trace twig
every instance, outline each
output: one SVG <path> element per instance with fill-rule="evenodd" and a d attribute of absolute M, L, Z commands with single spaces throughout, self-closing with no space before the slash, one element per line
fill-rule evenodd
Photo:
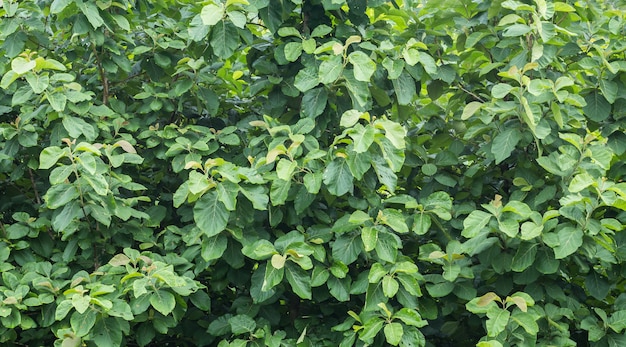
<path fill-rule="evenodd" d="M 7 238 L 7 234 L 6 229 L 3 222 L 0 219 L 0 229 L 2 232 L 2 237 L 6 239 Z"/>
<path fill-rule="evenodd" d="M 36 185 L 33 173 L 31 169 L 29 167 L 28 170 L 31 182 L 35 196 L 36 202 L 39 205 L 41 205 L 42 201 L 41 202 L 40 196 L 36 187 Z"/>
<path fill-rule="evenodd" d="M 107 78 L 99 56 L 95 45 L 91 48 L 93 48 L 93 52 L 95 56 L 99 73 L 100 75 L 103 87 L 103 92 L 102 101 L 104 105 L 108 104 L 109 91 L 108 78 Z"/>
<path fill-rule="evenodd" d="M 459 83 L 457 83 L 457 86 L 462 90 L 473 97 L 477 100 L 483 103 L 486 101 L 484 100 L 480 97 L 474 93 L 466 89 Z"/>

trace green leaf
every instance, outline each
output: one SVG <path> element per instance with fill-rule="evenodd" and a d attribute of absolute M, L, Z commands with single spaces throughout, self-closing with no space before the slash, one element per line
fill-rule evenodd
<path fill-rule="evenodd" d="M 395 191 L 397 184 L 397 177 L 393 171 L 393 170 L 389 168 L 386 164 L 385 160 L 379 156 L 374 156 L 372 162 L 372 164 L 376 173 L 379 182 L 385 185 L 387 189 L 393 193 Z"/>
<path fill-rule="evenodd" d="M 596 271 L 592 270 L 585 278 L 585 287 L 588 292 L 596 299 L 601 301 L 605 299 L 609 292 L 611 286 L 607 279 L 600 275 Z"/>
<path fill-rule="evenodd" d="M 359 333 L 359 338 L 363 341 L 367 341 L 374 338 L 380 331 L 382 329 L 385 322 L 382 318 L 378 317 L 373 317 L 375 318 L 370 319 L 364 323 L 363 328 Z"/>
<path fill-rule="evenodd" d="M 531 28 L 527 25 L 517 23 L 519 24 L 514 24 L 505 28 L 502 34 L 505 37 L 515 37 L 524 35 L 531 31 Z"/>
<path fill-rule="evenodd" d="M 225 205 L 219 200 L 218 194 L 214 191 L 210 191 L 202 196 L 195 204 L 193 210 L 195 223 L 201 231 L 208 237 L 210 237 L 218 234 L 225 229 L 229 218 L 229 212 Z"/>
<path fill-rule="evenodd" d="M 342 158 L 336 158 L 327 166 L 323 174 L 323 181 L 330 193 L 336 196 L 340 196 L 353 191 L 353 177 L 349 169 L 347 161 Z"/>
<path fill-rule="evenodd" d="M 122 328 L 119 322 L 120 318 L 111 317 L 98 320 L 93 329 L 92 338 L 93 343 L 98 346 L 120 346 L 122 342 Z"/>
<path fill-rule="evenodd" d="M 604 79 L 600 79 L 599 82 L 600 89 L 604 97 L 610 104 L 614 104 L 616 100 L 618 93 L 618 84 L 615 82 L 608 80 Z"/>
<path fill-rule="evenodd" d="M 49 209 L 56 209 L 63 206 L 67 205 L 71 201 L 76 199 L 81 195 L 77 189 L 74 185 L 66 183 L 62 183 L 51 187 L 46 193 L 44 199 Z"/>
<path fill-rule="evenodd" d="M 400 124 L 396 122 L 383 118 L 376 121 L 375 125 L 378 129 L 378 127 L 382 127 L 385 131 L 385 137 L 392 143 L 395 148 L 400 149 L 404 149 L 405 145 L 406 129 Z"/>
<path fill-rule="evenodd" d="M 350 128 L 354 126 L 364 114 L 365 113 L 355 110 L 348 110 L 341 115 L 341 119 L 338 124 L 345 128 Z"/>
<path fill-rule="evenodd" d="M 293 291 L 301 298 L 310 300 L 312 298 L 311 287 L 311 279 L 307 273 L 301 268 L 293 264 L 289 263 L 285 269 L 285 273 L 287 280 L 291 286 Z"/>
<path fill-rule="evenodd" d="M 285 59 L 290 62 L 294 62 L 299 58 L 302 53 L 302 43 L 300 42 L 288 42 L 284 47 L 284 51 Z"/>
<path fill-rule="evenodd" d="M 403 328 L 401 324 L 396 322 L 392 322 L 385 325 L 384 329 L 383 329 L 387 343 L 394 346 L 398 345 L 402 339 L 404 333 Z"/>
<path fill-rule="evenodd" d="M 211 310 L 211 299 L 209 295 L 204 290 L 200 290 L 191 294 L 189 297 L 192 304 L 198 308 L 203 311 L 208 312 Z"/>
<path fill-rule="evenodd" d="M 414 326 L 419 328 L 424 326 L 428 323 L 422 319 L 418 312 L 411 308 L 403 307 L 393 315 L 392 319 L 399 319 L 407 325 Z"/>
<path fill-rule="evenodd" d="M 488 213 L 478 210 L 473 210 L 463 222 L 464 228 L 461 235 L 467 238 L 472 238 L 477 236 L 488 223 L 491 219 L 492 215 Z"/>
<path fill-rule="evenodd" d="M 52 147 L 47 147 L 40 153 L 39 166 L 40 169 L 48 169 L 55 165 L 59 160 L 67 155 L 67 150 L 61 148 L 56 146 L 50 146 Z"/>
<path fill-rule="evenodd" d="M 45 94 L 47 99 L 51 106 L 55 111 L 60 112 L 64 111 L 66 106 L 67 98 L 65 94 L 57 92 L 51 94 L 46 92 Z"/>
<path fill-rule="evenodd" d="M 343 75 L 345 80 L 345 84 L 353 103 L 353 107 L 361 110 L 365 110 L 369 108 L 371 104 L 371 95 L 368 83 L 360 81 L 355 78 L 354 73 L 352 69 L 344 69 Z"/>
<path fill-rule="evenodd" d="M 210 4 L 203 7 L 201 11 L 200 16 L 204 25 L 211 26 L 215 25 L 223 19 L 224 13 L 224 7 L 213 4 Z"/>
<path fill-rule="evenodd" d="M 615 331 L 616 333 L 620 333 L 623 331 L 622 330 L 626 329 L 626 310 L 620 310 L 614 312 L 609 319 L 608 322 L 609 327 Z"/>
<path fill-rule="evenodd" d="M 198 195 L 208 190 L 214 186 L 208 179 L 205 175 L 197 171 L 190 171 L 189 175 L 188 186 L 187 184 L 188 190 L 191 194 Z"/>
<path fill-rule="evenodd" d="M 294 85 L 300 92 L 305 92 L 317 86 L 320 82 L 317 69 L 314 67 L 307 67 L 302 69 L 297 73 L 295 78 Z"/>
<path fill-rule="evenodd" d="M 382 282 L 382 289 L 385 296 L 389 298 L 394 297 L 398 291 L 399 287 L 399 285 L 397 281 L 391 276 L 387 275 L 383 277 Z"/>
<path fill-rule="evenodd" d="M 266 240 L 262 239 L 254 242 L 243 247 L 241 252 L 246 256 L 252 259 L 259 260 L 263 260 L 268 258 L 277 253 L 277 252 L 273 244 Z"/>
<path fill-rule="evenodd" d="M 419 60 L 420 64 L 424 67 L 424 69 L 429 75 L 434 76 L 437 74 L 437 66 L 435 61 L 432 56 L 425 52 L 421 51 L 418 52 Z"/>
<path fill-rule="evenodd" d="M 535 336 L 539 332 L 539 328 L 534 317 L 529 313 L 517 311 L 511 316 L 511 319 L 517 323 L 529 334 Z"/>
<path fill-rule="evenodd" d="M 33 92 L 37 94 L 41 94 L 48 88 L 49 84 L 49 78 L 47 74 L 41 74 L 27 73 L 25 77 Z"/>
<path fill-rule="evenodd" d="M 415 80 L 404 70 L 397 79 L 391 80 L 397 97 L 398 104 L 403 105 L 409 105 L 413 100 L 416 95 L 416 89 Z"/>
<path fill-rule="evenodd" d="M 383 67 L 388 71 L 388 77 L 390 80 L 394 80 L 398 78 L 401 74 L 404 68 L 405 64 L 403 60 L 390 59 L 389 57 L 385 57 L 382 62 Z"/>
<path fill-rule="evenodd" d="M 97 311 L 93 309 L 89 309 L 83 313 L 75 312 L 71 315 L 70 324 L 75 334 L 80 337 L 87 335 L 91 330 L 94 326 L 96 321 L 97 315 Z"/>
<path fill-rule="evenodd" d="M 72 138 L 78 138 L 83 134 L 87 140 L 90 141 L 94 140 L 97 136 L 96 131 L 92 125 L 88 123 L 84 120 L 80 118 L 65 115 L 62 122 L 64 127 Z"/>
<path fill-rule="evenodd" d="M 325 84 L 331 84 L 335 82 L 341 75 L 343 71 L 343 64 L 342 57 L 338 55 L 339 56 L 331 56 L 326 60 L 322 61 L 319 67 L 319 82 Z"/>
<path fill-rule="evenodd" d="M 324 87 L 320 87 L 309 90 L 307 90 L 302 98 L 301 111 L 302 115 L 305 117 L 315 118 L 323 113 L 326 107 L 327 102 L 328 98 L 328 93 Z"/>
<path fill-rule="evenodd" d="M 573 193 L 577 193 L 581 191 L 594 184 L 595 180 L 590 174 L 586 172 L 581 173 L 576 175 L 570 182 L 568 190 Z"/>
<path fill-rule="evenodd" d="M 375 250 L 377 255 L 380 259 L 391 263 L 395 263 L 398 252 L 399 244 L 398 240 L 395 235 L 385 232 L 379 232 L 378 242 Z"/>
<path fill-rule="evenodd" d="M 243 186 L 243 185 L 239 187 L 241 192 L 253 205 L 254 209 L 259 210 L 266 210 L 269 202 L 269 198 L 265 190 L 262 186 Z"/>
<path fill-rule="evenodd" d="M 381 223 L 390 227 L 397 233 L 407 233 L 409 230 L 407 225 L 405 221 L 405 217 L 400 210 L 392 209 L 387 208 L 387 209 L 382 210 L 380 214 L 378 219 Z"/>
<path fill-rule="evenodd" d="M 28 60 L 25 58 L 20 56 L 13 59 L 11 63 L 11 68 L 13 72 L 19 75 L 22 75 L 32 70 L 36 67 L 36 63 L 35 60 Z"/>
<path fill-rule="evenodd" d="M 354 262 L 362 252 L 363 248 L 362 242 L 359 234 L 351 233 L 340 235 L 332 245 L 332 254 L 333 258 L 340 261 L 346 265 L 348 265 Z"/>
<path fill-rule="evenodd" d="M 508 128 L 503 131 L 494 138 L 491 148 L 491 151 L 494 155 L 496 160 L 496 164 L 498 164 L 509 157 L 521 139 L 521 133 L 518 129 L 512 128 Z"/>
<path fill-rule="evenodd" d="M 163 289 L 159 289 L 151 294 L 149 301 L 152 307 L 156 310 L 162 314 L 166 316 L 170 314 L 174 309 L 176 305 L 176 300 L 174 294 L 168 291 Z"/>
<path fill-rule="evenodd" d="M 431 219 L 429 215 L 422 213 L 416 213 L 414 216 L 414 222 L 412 230 L 418 235 L 423 235 L 427 233 L 430 229 L 431 223 Z"/>
<path fill-rule="evenodd" d="M 509 320 L 510 316 L 510 312 L 504 309 L 497 308 L 493 308 L 487 312 L 488 319 L 486 322 L 486 326 L 489 337 L 495 337 L 505 330 Z"/>
<path fill-rule="evenodd" d="M 239 46 L 239 34 L 236 27 L 231 23 L 226 21 L 222 21 L 212 28 L 211 38 L 210 43 L 215 55 L 223 59 L 226 59 L 232 56 Z"/>
<path fill-rule="evenodd" d="M 361 231 L 361 237 L 364 247 L 365 252 L 370 252 L 375 249 L 377 243 L 378 237 L 378 230 L 374 227 L 364 227 Z"/>
<path fill-rule="evenodd" d="M 583 107 L 583 111 L 586 116 L 593 121 L 597 122 L 601 122 L 605 120 L 609 117 L 611 110 L 611 105 L 603 95 L 596 90 L 585 97 L 586 104 L 587 105 Z"/>
<path fill-rule="evenodd" d="M 261 290 L 265 292 L 270 290 L 280 283 L 283 279 L 285 270 L 284 266 L 277 270 L 269 261 L 265 269 Z"/>
<path fill-rule="evenodd" d="M 54 0 L 50 6 L 50 12 L 53 14 L 57 14 L 61 12 L 71 3 L 72 3 L 72 0 Z"/>
<path fill-rule="evenodd" d="M 374 142 L 375 130 L 372 126 L 364 126 L 360 124 L 356 124 L 348 133 L 353 140 L 354 151 L 357 153 L 362 153 L 367 151 L 372 143 Z"/>
<path fill-rule="evenodd" d="M 371 77 L 376 69 L 376 64 L 368 55 L 361 51 L 354 51 L 348 55 L 348 61 L 353 64 L 354 70 L 354 76 L 358 81 L 369 82 Z"/>
<path fill-rule="evenodd" d="M 104 21 L 100 15 L 98 8 L 94 3 L 88 2 L 77 2 L 78 7 L 85 16 L 94 29 L 96 29 L 103 25 L 104 25 Z"/>
<path fill-rule="evenodd" d="M 227 210 L 232 211 L 236 210 L 237 197 L 240 189 L 238 184 L 228 181 L 224 181 L 217 184 L 216 189 L 217 195 L 219 200 L 223 203 Z"/>
<path fill-rule="evenodd" d="M 350 288 L 350 281 L 348 277 L 340 279 L 332 276 L 327 280 L 327 285 L 329 289 L 330 294 L 339 301 L 344 302 L 350 300 L 350 296 L 349 292 Z"/>
<path fill-rule="evenodd" d="M 466 120 L 473 116 L 475 113 L 483 107 L 483 103 L 475 101 L 468 103 L 464 108 L 461 116 L 461 120 Z"/>
<path fill-rule="evenodd" d="M 522 242 L 519 246 L 515 255 L 512 262 L 511 268 L 513 271 L 520 272 L 524 271 L 534 263 L 537 251 L 538 243 Z"/>
<path fill-rule="evenodd" d="M 570 226 L 567 226 L 560 229 L 557 233 L 558 240 L 559 242 L 558 246 L 554 247 L 555 259 L 562 259 L 574 253 L 582 245 L 583 241 L 583 232 L 581 229 Z"/>
<path fill-rule="evenodd" d="M 288 196 L 289 190 L 291 187 L 291 180 L 286 180 L 277 179 L 272 182 L 270 192 L 270 198 L 273 206 L 284 205 L 286 200 Z"/>
<path fill-rule="evenodd" d="M 235 335 L 239 335 L 253 332 L 256 327 L 256 322 L 250 316 L 243 314 L 239 314 L 228 319 L 228 324 L 230 325 L 232 333 Z"/>
<path fill-rule="evenodd" d="M 215 259 L 219 259 L 223 255 L 226 250 L 228 243 L 228 238 L 223 234 L 219 234 L 214 236 L 206 238 L 203 238 L 202 242 L 201 255 L 204 260 L 208 262 Z"/>

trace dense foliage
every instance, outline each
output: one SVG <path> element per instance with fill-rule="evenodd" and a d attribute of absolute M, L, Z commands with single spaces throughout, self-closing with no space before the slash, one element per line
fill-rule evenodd
<path fill-rule="evenodd" d="M 313 346 L 626 346 L 626 144 L 626 7 L 619 0 L 483 0 L 209 0 L 202 2 L 179 0 L 0 0 L 0 343 L 4 346 Z"/>

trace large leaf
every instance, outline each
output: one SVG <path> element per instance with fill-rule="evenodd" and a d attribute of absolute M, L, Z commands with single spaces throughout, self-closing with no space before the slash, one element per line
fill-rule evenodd
<path fill-rule="evenodd" d="M 415 80 L 404 70 L 397 79 L 392 80 L 398 103 L 401 105 L 408 105 L 413 99 L 416 95 L 416 91 Z"/>
<path fill-rule="evenodd" d="M 98 320 L 93 329 L 92 340 L 97 346 L 120 346 L 122 342 L 122 329 L 121 325 L 119 321 L 121 318 L 110 317 L 104 318 Z"/>
<path fill-rule="evenodd" d="M 320 64 L 319 69 L 319 82 L 326 84 L 330 84 L 336 81 L 340 77 L 343 70 L 343 64 L 341 56 L 337 55 L 338 56 L 332 56 L 327 59 Z"/>
<path fill-rule="evenodd" d="M 292 289 L 300 298 L 305 299 L 312 299 L 311 286 L 311 278 L 301 267 L 289 262 L 285 268 L 285 275 Z"/>
<path fill-rule="evenodd" d="M 228 238 L 223 234 L 219 234 L 214 236 L 202 239 L 202 243 L 201 256 L 207 262 L 211 260 L 218 259 L 222 256 L 225 251 L 227 247 L 228 242 Z"/>
<path fill-rule="evenodd" d="M 244 314 L 240 314 L 235 316 L 228 319 L 228 322 L 231 328 L 232 333 L 236 335 L 253 332 L 256 327 L 256 322 L 249 316 Z"/>
<path fill-rule="evenodd" d="M 324 87 L 319 87 L 306 91 L 302 99 L 301 110 L 303 116 L 307 117 L 315 118 L 324 112 L 328 98 L 328 93 Z"/>
<path fill-rule="evenodd" d="M 159 312 L 164 315 L 169 315 L 173 310 L 176 304 L 176 300 L 174 294 L 168 291 L 163 289 L 159 289 L 152 293 L 149 300 L 152 307 Z"/>
<path fill-rule="evenodd" d="M 354 69 L 354 77 L 359 81 L 369 82 L 371 77 L 376 69 L 376 63 L 370 59 L 368 55 L 361 51 L 355 51 L 349 54 L 348 59 L 352 64 Z"/>
<path fill-rule="evenodd" d="M 221 21 L 224 15 L 224 9 L 222 6 L 218 6 L 214 4 L 210 4 L 203 7 L 200 14 L 203 24 L 209 26 L 213 26 L 217 24 L 217 23 Z"/>
<path fill-rule="evenodd" d="M 511 267 L 512 271 L 520 272 L 525 270 L 532 265 L 535 260 L 536 253 L 539 245 L 536 243 L 526 242 L 522 242 L 518 247 L 517 251 L 513 259 Z"/>
<path fill-rule="evenodd" d="M 470 213 L 463 222 L 464 230 L 463 228 L 462 235 L 467 238 L 471 238 L 476 237 L 487 224 L 490 220 L 492 216 L 491 214 L 478 210 L 475 210 Z"/>
<path fill-rule="evenodd" d="M 486 323 L 487 331 L 489 337 L 495 337 L 505 330 L 509 320 L 510 316 L 510 312 L 504 309 L 497 308 L 493 308 L 487 312 L 488 319 Z"/>
<path fill-rule="evenodd" d="M 503 131 L 494 138 L 491 148 L 491 151 L 494 155 L 496 160 L 496 164 L 498 164 L 509 157 L 514 149 L 521 139 L 521 133 L 518 129 L 514 128 L 508 128 Z"/>
<path fill-rule="evenodd" d="M 353 146 L 355 153 L 362 153 L 367 151 L 374 140 L 375 131 L 373 127 L 369 126 L 365 126 L 358 124 L 353 127 L 349 133 L 351 138 L 353 139 Z"/>
<path fill-rule="evenodd" d="M 576 252 L 583 242 L 583 231 L 579 228 L 574 227 L 570 226 L 562 227 L 557 233 L 558 241 L 558 246 L 554 247 L 555 259 L 562 259 Z"/>
<path fill-rule="evenodd" d="M 390 345 L 397 346 L 402 339 L 404 333 L 403 328 L 401 324 L 396 322 L 393 322 L 386 325 L 383 330 L 385 335 L 386 340 Z"/>
<path fill-rule="evenodd" d="M 596 122 L 600 122 L 605 120 L 609 117 L 611 110 L 611 105 L 607 100 L 600 92 L 594 91 L 585 97 L 586 104 L 583 108 L 584 114 L 590 119 Z"/>
<path fill-rule="evenodd" d="M 214 52 L 219 57 L 225 59 L 231 57 L 239 45 L 239 35 L 236 27 L 228 21 L 221 21 L 212 28 L 211 38 L 210 42 Z"/>
<path fill-rule="evenodd" d="M 336 196 L 340 196 L 353 191 L 353 180 L 354 178 L 351 173 L 346 160 L 342 158 L 336 158 L 326 168 L 323 175 L 323 181 L 330 193 Z"/>
<path fill-rule="evenodd" d="M 214 191 L 210 191 L 201 197 L 195 204 L 193 211 L 194 220 L 199 229 L 208 237 L 210 237 L 218 234 L 225 229 L 229 218 L 229 212 L 225 205 L 220 200 L 218 194 Z"/>

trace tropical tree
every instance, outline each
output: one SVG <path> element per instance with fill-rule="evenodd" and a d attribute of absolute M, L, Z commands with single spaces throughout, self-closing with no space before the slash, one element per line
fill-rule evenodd
<path fill-rule="evenodd" d="M 244 0 L 172 1 L 0 0 L 0 341 L 3 345 L 108 346 L 164 345 L 219 346 L 624 346 L 626 323 L 626 182 L 626 6 L 618 0 L 499 0 L 488 2 L 464 0 Z"/>

